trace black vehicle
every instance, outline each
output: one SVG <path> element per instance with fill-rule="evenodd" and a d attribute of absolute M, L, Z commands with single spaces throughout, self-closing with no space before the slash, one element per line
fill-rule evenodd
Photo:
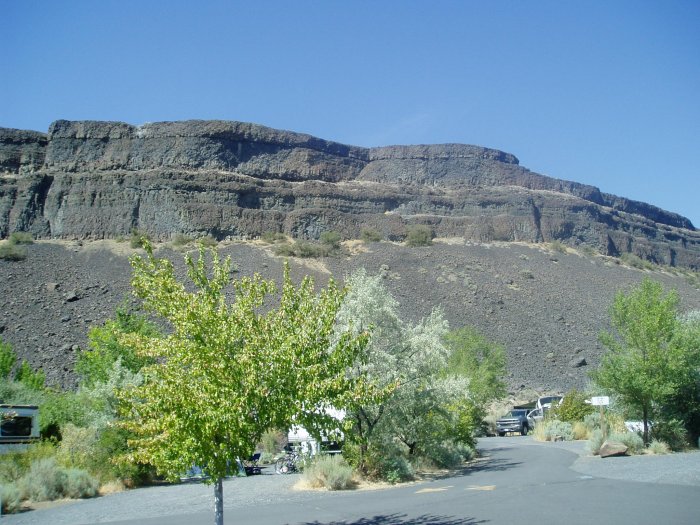
<path fill-rule="evenodd" d="M 505 416 L 497 420 L 496 425 L 496 429 L 499 436 L 504 436 L 509 432 L 518 432 L 522 435 L 527 435 L 530 429 L 534 426 L 532 422 L 528 417 L 528 413 L 531 409 L 513 409 Z"/>

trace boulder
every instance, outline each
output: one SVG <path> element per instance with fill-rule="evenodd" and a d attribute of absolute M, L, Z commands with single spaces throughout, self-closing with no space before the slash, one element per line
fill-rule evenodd
<path fill-rule="evenodd" d="M 616 441 L 612 441 L 606 440 L 603 444 L 600 449 L 599 455 L 603 458 L 607 457 L 622 456 L 626 455 L 628 447 L 622 443 Z"/>

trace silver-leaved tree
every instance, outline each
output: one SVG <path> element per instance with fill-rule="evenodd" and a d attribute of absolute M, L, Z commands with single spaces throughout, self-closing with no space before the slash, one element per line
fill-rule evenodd
<path fill-rule="evenodd" d="M 232 280 L 230 260 L 220 261 L 215 250 L 208 255 L 200 247 L 198 260 L 185 257 L 189 278 L 195 286 L 187 287 L 177 279 L 171 262 L 154 256 L 151 246 L 145 243 L 146 255 L 132 257 L 134 292 L 143 302 L 146 309 L 166 320 L 170 326 L 169 334 L 158 338 L 129 333 L 121 341 L 132 347 L 138 355 L 154 358 L 154 363 L 141 369 L 145 379 L 142 385 L 121 392 L 123 425 L 135 434 L 127 460 L 151 464 L 168 479 L 176 480 L 193 465 L 198 465 L 214 485 L 215 523 L 223 523 L 223 480 L 238 458 L 249 456 L 265 430 L 287 427 L 293 423 L 315 428 L 323 427 L 323 417 L 317 408 L 331 405 L 340 408 L 371 393 L 363 378 L 349 378 L 345 371 L 362 356 L 367 340 L 367 333 L 348 330 L 338 336 L 333 326 L 346 291 L 331 281 L 326 288 L 316 293 L 312 279 L 306 278 L 297 286 L 292 283 L 286 266 L 278 305 L 267 305 L 267 297 L 277 293 L 274 282 L 264 280 L 258 275 Z M 233 292 L 233 298 L 227 298 L 226 292 Z"/>

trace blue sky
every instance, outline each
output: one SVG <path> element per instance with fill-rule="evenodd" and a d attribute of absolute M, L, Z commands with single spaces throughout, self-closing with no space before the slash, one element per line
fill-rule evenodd
<path fill-rule="evenodd" d="M 524 167 L 547 175 L 597 186 L 603 191 L 650 203 L 686 216 L 700 225 L 700 1 L 408 1 L 157 1 L 139 0 L 61 1 L 5 0 L 0 3 L 0 72 L 0 126 L 44 131 L 56 119 L 120 120 L 131 124 L 196 118 L 249 121 L 361 146 L 454 142 L 492 147 L 516 154 Z"/>

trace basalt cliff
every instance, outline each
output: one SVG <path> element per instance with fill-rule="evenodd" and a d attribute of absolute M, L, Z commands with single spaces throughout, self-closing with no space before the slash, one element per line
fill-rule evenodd
<path fill-rule="evenodd" d="M 120 237 L 136 228 L 162 241 L 178 234 L 250 239 L 267 232 L 282 232 L 297 238 L 313 239 L 332 229 L 345 238 L 358 238 L 362 228 L 372 228 L 388 240 L 402 240 L 409 225 L 428 224 L 437 237 L 458 237 L 474 242 L 521 241 L 534 243 L 558 241 L 571 246 L 587 245 L 608 256 L 629 252 L 656 263 L 700 269 L 700 232 L 684 217 L 647 204 L 607 194 L 594 187 L 543 176 L 520 166 L 516 156 L 487 148 L 455 144 L 363 148 L 344 145 L 303 134 L 277 130 L 253 124 L 221 121 L 164 122 L 134 126 L 118 122 L 54 121 L 47 133 L 0 128 L 0 238 L 17 231 L 29 231 L 37 238 L 88 240 Z"/>

